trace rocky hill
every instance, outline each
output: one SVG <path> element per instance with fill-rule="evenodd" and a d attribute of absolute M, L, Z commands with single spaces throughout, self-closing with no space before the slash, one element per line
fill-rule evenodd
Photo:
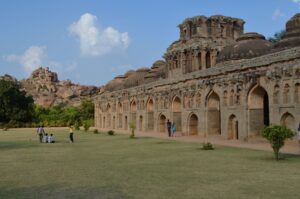
<path fill-rule="evenodd" d="M 99 93 L 100 88 L 93 86 L 84 86 L 77 84 L 75 84 L 68 80 L 59 81 L 57 73 L 50 71 L 49 68 L 43 68 L 41 67 L 32 72 L 29 78 L 20 81 L 21 86 L 27 93 L 27 94 L 32 96 L 36 104 L 46 107 L 52 106 L 60 104 L 64 104 L 68 105 L 75 106 L 79 105 L 82 99 L 87 99 L 92 97 Z M 13 81 L 18 81 L 14 77 L 7 75 L 0 77 L 0 79 L 10 80 Z"/>

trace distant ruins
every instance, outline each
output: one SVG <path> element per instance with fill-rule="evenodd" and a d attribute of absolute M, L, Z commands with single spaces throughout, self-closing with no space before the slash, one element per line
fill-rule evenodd
<path fill-rule="evenodd" d="M 244 20 L 217 15 L 209 17 L 201 16 L 186 19 L 179 25 L 180 33 L 180 39 L 171 44 L 164 56 L 164 60 L 156 61 L 150 69 L 142 68 L 116 77 L 105 85 L 104 91 L 95 98 L 95 124 L 98 129 L 109 129 L 128 130 L 130 121 L 135 123 L 138 131 L 149 132 L 166 132 L 166 123 L 167 119 L 176 123 L 177 131 L 187 136 L 220 135 L 225 138 L 245 140 L 258 135 L 263 127 L 270 124 L 283 124 L 295 130 L 300 121 L 300 14 L 296 14 L 286 23 L 286 31 L 280 41 L 273 43 L 267 41 L 263 35 L 256 33 L 244 33 Z"/>

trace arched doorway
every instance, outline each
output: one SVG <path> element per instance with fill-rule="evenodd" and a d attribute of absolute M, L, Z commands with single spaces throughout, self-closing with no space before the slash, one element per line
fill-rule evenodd
<path fill-rule="evenodd" d="M 129 117 L 125 116 L 125 130 L 129 129 L 128 128 L 128 118 Z"/>
<path fill-rule="evenodd" d="M 162 133 L 166 133 L 167 132 L 166 123 L 166 119 L 165 115 L 161 114 L 159 118 L 159 132 Z"/>
<path fill-rule="evenodd" d="M 249 119 L 249 120 L 248 124 L 250 133 L 249 131 L 250 136 L 256 135 L 260 135 L 261 130 L 265 127 L 263 126 L 269 126 L 270 124 L 269 111 L 269 99 L 268 95 L 266 91 L 263 87 L 259 86 L 254 86 L 249 93 L 248 98 Z"/>
<path fill-rule="evenodd" d="M 107 127 L 106 126 L 106 119 L 107 118 L 103 117 L 103 128 Z"/>
<path fill-rule="evenodd" d="M 139 119 L 139 131 L 142 131 L 143 127 L 143 116 L 140 116 Z"/>
<path fill-rule="evenodd" d="M 239 138 L 238 125 L 238 121 L 236 116 L 235 115 L 231 115 L 229 118 L 228 125 L 228 139 L 234 139 L 238 140 Z"/>
<path fill-rule="evenodd" d="M 183 131 L 182 130 L 181 121 L 181 102 L 180 98 L 176 96 L 173 101 L 172 106 L 173 118 L 173 122 L 175 122 L 176 127 L 176 131 L 179 132 Z"/>
<path fill-rule="evenodd" d="M 199 135 L 198 134 L 198 117 L 194 114 L 192 114 L 189 119 L 189 133 L 188 131 L 189 136 Z"/>
<path fill-rule="evenodd" d="M 154 131 L 154 104 L 152 99 L 150 99 L 147 103 L 147 128 L 148 131 Z"/>
<path fill-rule="evenodd" d="M 123 111 L 123 107 L 121 102 L 119 102 L 118 105 L 118 128 L 122 128 L 122 123 Z"/>
<path fill-rule="evenodd" d="M 281 124 L 294 131 L 296 129 L 295 120 L 294 116 L 291 114 L 287 112 L 288 113 L 283 114 L 283 116 L 281 118 Z"/>
<path fill-rule="evenodd" d="M 136 116 L 137 106 L 135 101 L 133 101 L 130 106 L 130 110 L 131 116 L 130 114 L 131 117 L 130 118 L 132 123 L 135 124 L 136 127 Z"/>
<path fill-rule="evenodd" d="M 221 122 L 220 118 L 221 114 L 220 109 L 220 98 L 217 93 L 215 93 L 214 91 L 210 93 L 207 100 L 207 109 L 208 107 L 207 114 L 207 120 L 208 134 L 221 134 Z"/>
<path fill-rule="evenodd" d="M 113 116 L 113 123 L 112 128 L 115 129 L 115 116 Z"/>

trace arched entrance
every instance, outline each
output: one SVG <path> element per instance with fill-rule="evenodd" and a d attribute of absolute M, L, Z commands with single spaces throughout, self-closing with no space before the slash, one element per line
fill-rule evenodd
<path fill-rule="evenodd" d="M 263 87 L 259 86 L 255 86 L 249 93 L 248 99 L 249 119 L 248 126 L 249 124 L 249 131 L 250 136 L 256 135 L 260 135 L 261 130 L 265 127 L 263 126 L 269 126 L 270 124 L 269 111 L 269 99 L 268 95 L 266 91 Z"/>
<path fill-rule="evenodd" d="M 113 116 L 113 124 L 112 128 L 115 129 L 115 116 Z"/>
<path fill-rule="evenodd" d="M 106 126 L 106 119 L 107 118 L 103 117 L 103 128 L 107 127 Z"/>
<path fill-rule="evenodd" d="M 130 108 L 131 118 L 130 118 L 132 123 L 135 124 L 135 127 L 137 123 L 136 122 L 136 116 L 137 106 L 135 101 L 133 101 L 130 106 Z"/>
<path fill-rule="evenodd" d="M 123 113 L 122 115 L 123 111 L 123 108 L 122 103 L 119 102 L 118 105 L 118 128 L 122 128 L 122 121 Z"/>
<path fill-rule="evenodd" d="M 235 115 L 231 115 L 229 118 L 228 125 L 228 139 L 234 139 L 238 140 L 239 138 L 238 125 L 238 121 L 236 116 Z"/>
<path fill-rule="evenodd" d="M 125 130 L 129 129 L 128 128 L 128 118 L 129 117 L 125 116 Z"/>
<path fill-rule="evenodd" d="M 150 99 L 147 103 L 147 130 L 150 131 L 154 131 L 154 104 L 152 99 Z"/>
<path fill-rule="evenodd" d="M 194 114 L 192 114 L 189 119 L 189 130 L 188 135 L 191 136 L 198 135 L 198 117 Z"/>
<path fill-rule="evenodd" d="M 166 133 L 167 132 L 166 123 L 166 119 L 165 115 L 161 114 L 159 118 L 159 132 L 162 133 Z"/>
<path fill-rule="evenodd" d="M 295 122 L 295 118 L 291 114 L 287 112 L 287 113 L 284 114 L 281 118 L 281 124 L 287 127 L 288 128 L 289 128 L 294 131 L 296 128 Z"/>
<path fill-rule="evenodd" d="M 183 131 L 182 130 L 181 121 L 181 102 L 180 98 L 176 96 L 173 101 L 172 106 L 173 118 L 173 122 L 175 122 L 176 127 L 176 131 L 179 132 Z"/>
<path fill-rule="evenodd" d="M 221 124 L 220 115 L 221 117 L 220 108 L 220 98 L 217 93 L 215 93 L 214 91 L 210 93 L 207 100 L 207 109 L 208 107 L 207 114 L 207 120 L 208 134 L 221 134 Z"/>
<path fill-rule="evenodd" d="M 139 119 L 139 131 L 142 131 L 143 127 L 143 116 L 140 116 Z"/>

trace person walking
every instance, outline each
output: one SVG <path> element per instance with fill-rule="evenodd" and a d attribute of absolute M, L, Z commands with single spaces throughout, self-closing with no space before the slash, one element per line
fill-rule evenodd
<path fill-rule="evenodd" d="M 172 136 L 173 137 L 175 137 L 176 130 L 176 126 L 174 121 L 171 126 Z"/>
<path fill-rule="evenodd" d="M 69 135 L 70 143 L 74 143 L 74 139 L 73 135 L 74 131 L 73 133 L 73 127 L 71 124 L 69 127 Z"/>
<path fill-rule="evenodd" d="M 171 137 L 171 123 L 168 119 L 167 121 L 167 124 L 168 136 Z"/>

